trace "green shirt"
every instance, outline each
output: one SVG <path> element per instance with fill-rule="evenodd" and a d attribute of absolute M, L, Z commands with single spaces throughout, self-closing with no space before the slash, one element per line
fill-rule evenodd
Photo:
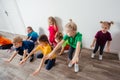
<path fill-rule="evenodd" d="M 63 40 L 66 40 L 64 41 L 68 40 L 70 46 L 73 46 L 71 47 L 76 48 L 77 42 L 81 42 L 80 48 L 81 47 L 82 49 L 82 34 L 78 32 L 77 32 L 75 36 L 73 37 L 69 37 L 71 36 L 65 35 L 63 38 Z"/>

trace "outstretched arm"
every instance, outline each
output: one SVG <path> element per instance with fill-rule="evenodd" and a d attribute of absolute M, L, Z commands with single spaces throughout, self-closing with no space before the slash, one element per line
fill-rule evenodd
<path fill-rule="evenodd" d="M 110 47 L 111 41 L 107 41 L 106 51 L 109 52 L 110 51 Z"/>
<path fill-rule="evenodd" d="M 8 63 L 12 61 L 15 56 L 16 56 L 18 52 L 16 51 L 14 51 L 14 52 L 10 58 L 4 61 L 7 62 L 8 62 Z"/>
<path fill-rule="evenodd" d="M 75 54 L 72 60 L 72 64 L 78 63 L 79 59 L 79 55 L 81 48 L 80 49 L 81 42 L 77 42 L 76 51 L 75 49 Z"/>
<path fill-rule="evenodd" d="M 96 40 L 96 39 L 95 37 L 90 47 L 92 47 L 90 48 L 94 47 Z"/>
<path fill-rule="evenodd" d="M 45 58 L 44 56 L 41 60 L 41 62 L 38 68 L 34 71 L 32 75 L 35 75 L 39 73 L 44 63 L 45 59 Z"/>

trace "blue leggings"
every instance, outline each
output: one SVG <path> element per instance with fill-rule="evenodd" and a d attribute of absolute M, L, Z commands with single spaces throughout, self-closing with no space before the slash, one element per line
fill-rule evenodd
<path fill-rule="evenodd" d="M 47 59 L 45 62 L 47 71 L 48 70 L 50 70 L 55 64 L 56 58 L 52 59 Z M 37 58 L 43 58 L 43 54 L 41 53 L 39 54 L 37 54 Z"/>

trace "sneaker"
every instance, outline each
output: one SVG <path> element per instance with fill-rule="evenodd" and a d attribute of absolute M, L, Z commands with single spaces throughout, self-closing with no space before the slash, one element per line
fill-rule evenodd
<path fill-rule="evenodd" d="M 71 62 L 69 62 L 68 66 L 70 69 L 73 65 Z"/>
<path fill-rule="evenodd" d="M 95 58 L 95 54 L 93 52 L 91 55 L 91 58 Z"/>
<path fill-rule="evenodd" d="M 102 60 L 102 55 L 99 55 L 99 60 Z"/>
<path fill-rule="evenodd" d="M 33 62 L 34 58 L 34 57 L 31 56 L 29 61 L 32 62 Z"/>
<path fill-rule="evenodd" d="M 20 61 L 22 61 L 22 58 L 20 58 Z"/>
<path fill-rule="evenodd" d="M 75 63 L 74 66 L 74 70 L 75 72 L 79 72 L 79 65 Z"/>

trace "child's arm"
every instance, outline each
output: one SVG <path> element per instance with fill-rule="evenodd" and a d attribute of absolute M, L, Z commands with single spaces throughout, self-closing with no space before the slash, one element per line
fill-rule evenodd
<path fill-rule="evenodd" d="M 110 47 L 111 41 L 107 41 L 106 51 L 109 52 L 110 51 Z"/>
<path fill-rule="evenodd" d="M 75 53 L 75 54 L 72 60 L 72 64 L 78 63 L 79 59 L 79 55 L 80 51 L 81 47 L 80 49 L 81 42 L 77 42 Z"/>
<path fill-rule="evenodd" d="M 56 46 L 51 53 L 46 56 L 47 59 L 50 59 L 55 53 L 62 45 L 64 42 L 64 40 L 61 40 Z"/>
<path fill-rule="evenodd" d="M 30 54 L 21 61 L 20 62 L 19 64 L 21 64 L 25 63 L 28 58 L 37 51 L 35 50 L 36 49 L 32 50 Z"/>
<path fill-rule="evenodd" d="M 14 52 L 10 58 L 4 61 L 7 62 L 8 62 L 8 63 L 12 61 L 15 56 L 16 56 L 18 52 L 16 51 L 14 51 Z"/>
<path fill-rule="evenodd" d="M 41 60 L 41 62 L 38 68 L 34 71 L 32 75 L 35 75 L 39 73 L 44 63 L 45 59 L 45 58 L 44 56 Z"/>
<path fill-rule="evenodd" d="M 62 55 L 62 54 L 64 51 L 65 46 L 64 48 L 63 46 L 59 54 L 57 55 Z"/>
<path fill-rule="evenodd" d="M 92 47 L 90 48 L 94 47 L 96 40 L 96 39 L 95 37 L 90 47 Z"/>

